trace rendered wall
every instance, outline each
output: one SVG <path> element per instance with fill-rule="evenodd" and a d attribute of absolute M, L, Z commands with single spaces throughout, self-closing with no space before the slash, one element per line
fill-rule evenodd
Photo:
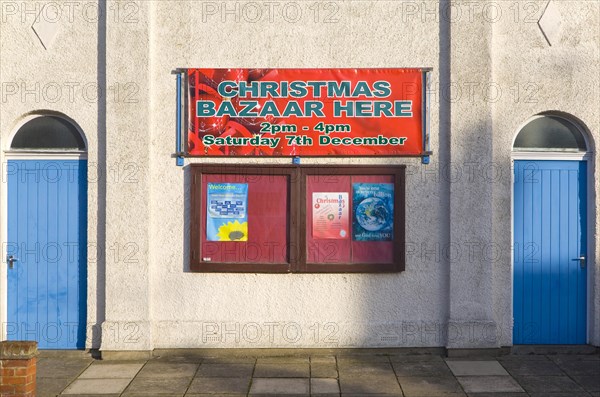
<path fill-rule="evenodd" d="M 510 149 L 517 133 L 529 118 L 542 112 L 553 111 L 579 121 L 588 131 L 589 151 L 597 152 L 597 141 L 600 136 L 600 84 L 598 80 L 600 75 L 600 7 L 599 3 L 582 1 L 574 2 L 552 1 L 546 16 L 551 18 L 548 22 L 557 28 L 557 33 L 550 35 L 550 45 L 540 30 L 537 21 L 546 8 L 547 1 L 535 1 L 529 5 L 498 2 L 500 12 L 503 16 L 493 27 L 493 81 L 500 85 L 503 95 L 490 103 L 493 125 L 493 164 L 507 164 L 510 160 Z M 597 176 L 598 156 L 593 155 L 588 166 L 588 251 L 587 255 L 588 277 L 588 327 L 589 343 L 600 345 L 600 295 L 600 273 L 597 266 L 597 259 L 599 243 L 597 227 L 600 215 L 597 209 L 597 193 L 600 187 Z M 510 247 L 511 203 L 511 173 L 503 166 L 502 174 L 495 177 L 493 185 L 494 225 L 494 241 L 504 247 Z M 505 249 L 494 270 L 494 309 L 507 325 L 511 319 L 511 296 L 503 297 L 511 289 L 510 250 Z"/>
<path fill-rule="evenodd" d="M 303 163 L 319 162 L 323 164 L 344 163 L 407 164 L 407 239 L 411 248 L 406 271 L 400 274 L 213 274 L 189 273 L 187 264 L 188 236 L 186 217 L 189 212 L 189 183 L 186 169 L 174 167 L 173 146 L 175 85 L 168 73 L 178 67 L 432 67 L 438 66 L 438 25 L 433 14 L 424 24 L 419 17 L 398 25 L 403 10 L 400 2 L 351 2 L 281 2 L 269 19 L 265 3 L 157 2 L 153 11 L 157 22 L 152 41 L 154 58 L 151 73 L 158 93 L 152 106 L 153 144 L 151 148 L 152 202 L 152 234 L 162 247 L 152 250 L 152 283 L 154 332 L 154 347 L 246 347 L 425 346 L 443 346 L 447 311 L 447 272 L 441 258 L 430 262 L 424 260 L 420 245 L 433 251 L 440 238 L 439 217 L 443 210 L 435 177 L 423 175 L 419 159 L 399 160 L 302 159 Z M 198 159 L 189 161 L 221 162 L 229 160 L 266 164 L 292 160 L 260 159 Z M 439 103 L 432 103 L 432 130 L 437 132 Z M 263 13 L 260 19 L 249 13 L 259 4 Z M 433 134 L 432 150 L 438 152 L 437 134 Z M 433 86 L 438 85 L 438 73 L 433 71 Z M 434 155 L 432 167 L 437 167 L 438 157 Z M 296 9 L 298 20 L 291 14 Z"/>
<path fill-rule="evenodd" d="M 547 2 L 340 1 L 324 2 L 98 1 L 75 3 L 72 14 L 63 7 L 55 36 L 43 46 L 31 26 L 47 2 L 2 2 L 0 20 L 0 147 L 5 150 L 19 120 L 33 111 L 52 110 L 71 116 L 83 130 L 89 143 L 89 181 L 88 346 L 108 351 L 185 347 L 391 347 L 407 346 L 496 347 L 512 344 L 511 177 L 510 149 L 518 128 L 536 113 L 555 109 L 575 116 L 587 126 L 592 141 L 600 135 L 600 64 L 600 5 L 592 1 L 553 2 L 558 11 L 559 29 L 548 44 L 537 23 Z M 303 159 L 303 164 L 407 164 L 406 236 L 407 254 L 406 270 L 399 274 L 208 274 L 188 272 L 189 169 L 174 166 L 175 80 L 170 71 L 183 67 L 433 67 L 431 121 L 432 164 L 423 167 L 418 159 Z M 595 268 L 598 215 L 594 195 L 600 187 L 591 166 L 591 180 L 589 257 L 590 343 L 600 345 L 600 273 Z M 6 263 L 1 263 L 0 290 L 6 291 Z M 287 159 L 247 159 L 251 163 L 283 163 Z M 6 295 L 0 292 L 0 319 L 5 319 Z M 241 162 L 234 159 L 195 159 L 190 162 Z M 93 95 L 98 86 L 105 95 Z M 1 195 L 5 209 L 5 183 Z"/>
<path fill-rule="evenodd" d="M 88 289 L 87 294 L 88 344 L 100 345 L 99 330 L 103 320 L 104 304 L 102 288 L 98 288 L 98 284 L 103 285 L 103 272 L 99 271 L 104 265 L 104 248 L 98 234 L 99 188 L 106 173 L 105 163 L 98 156 L 99 115 L 101 99 L 118 102 L 122 99 L 117 95 L 99 95 L 97 56 L 98 19 L 94 12 L 98 7 L 97 2 L 75 3 L 70 10 L 51 6 L 44 8 L 49 2 L 33 2 L 1 1 L 0 6 L 0 146 L 2 162 L 1 211 L 1 241 L 6 241 L 6 158 L 4 151 L 9 149 L 12 135 L 23 121 L 32 113 L 55 112 L 70 117 L 82 130 L 87 140 L 88 148 Z M 0 266 L 0 322 L 6 322 L 6 262 L 2 260 Z M 39 31 L 49 32 L 40 40 L 32 28 L 36 20 L 46 22 Z"/>

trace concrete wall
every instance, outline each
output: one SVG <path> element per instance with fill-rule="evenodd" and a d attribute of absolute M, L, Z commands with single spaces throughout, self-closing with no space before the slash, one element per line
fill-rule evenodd
<path fill-rule="evenodd" d="M 496 347 L 512 344 L 511 237 L 511 146 L 518 128 L 536 113 L 553 110 L 569 113 L 585 123 L 592 141 L 600 135 L 599 48 L 600 5 L 589 1 L 556 2 L 561 26 L 550 46 L 536 24 L 547 2 L 365 1 L 302 2 L 120 1 L 80 2 L 71 16 L 63 10 L 54 42 L 46 50 L 30 27 L 40 10 L 27 14 L 21 3 L 2 2 L 0 33 L 2 100 L 0 104 L 0 146 L 5 150 L 18 120 L 33 111 L 51 110 L 67 114 L 81 126 L 89 142 L 90 175 L 88 239 L 96 244 L 90 251 L 88 290 L 88 346 L 109 350 L 143 350 L 179 347 L 367 347 L 407 346 Z M 188 272 L 189 164 L 201 160 L 186 160 L 185 168 L 176 167 L 173 158 L 175 122 L 175 79 L 170 72 L 180 67 L 432 67 L 432 163 L 423 167 L 418 159 L 305 159 L 303 164 L 407 164 L 406 270 L 399 274 L 209 274 Z M 593 219 L 589 246 L 590 314 L 599 312 L 600 275 L 595 266 L 598 214 L 591 199 L 589 219 Z M 42 86 L 78 83 L 72 99 L 65 88 L 59 100 L 23 93 L 37 82 Z M 590 343 L 600 344 L 600 317 L 590 315 Z M 87 82 L 98 85 L 107 94 L 94 99 L 84 90 Z M 263 164 L 289 162 L 284 159 L 250 159 L 242 161 Z M 240 159 L 208 159 L 203 162 L 236 162 Z M 5 318 L 5 301 L 0 301 L 0 318 Z M 592 172 L 593 193 L 600 189 Z M 5 283 L 3 262 L 1 282 Z"/>

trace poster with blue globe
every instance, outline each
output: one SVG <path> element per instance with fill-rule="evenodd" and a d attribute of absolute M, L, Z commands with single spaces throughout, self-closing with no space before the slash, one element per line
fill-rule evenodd
<path fill-rule="evenodd" d="M 393 184 L 353 183 L 353 240 L 358 241 L 393 241 L 394 207 L 394 188 Z"/>

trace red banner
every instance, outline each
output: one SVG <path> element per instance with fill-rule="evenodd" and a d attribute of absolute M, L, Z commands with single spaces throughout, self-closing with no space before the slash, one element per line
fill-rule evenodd
<path fill-rule="evenodd" d="M 187 155 L 194 156 L 420 156 L 426 154 L 425 140 L 424 71 L 420 69 L 188 69 L 189 120 L 188 125 Z"/>

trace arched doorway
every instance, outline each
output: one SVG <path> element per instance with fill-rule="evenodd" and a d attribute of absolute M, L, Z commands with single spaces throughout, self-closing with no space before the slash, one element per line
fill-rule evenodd
<path fill-rule="evenodd" d="M 7 324 L 5 329 L 7 340 L 37 340 L 40 349 L 81 349 L 85 347 L 87 276 L 87 171 L 86 142 L 80 130 L 67 118 L 54 115 L 37 115 L 28 118 L 15 133 L 6 152 L 7 210 L 7 241 L 6 245 L 7 277 Z"/>
<path fill-rule="evenodd" d="M 587 339 L 587 171 L 588 146 L 584 131 L 573 121 L 560 115 L 538 115 L 530 120 L 517 134 L 513 147 L 514 174 L 513 191 L 513 312 L 514 323 L 513 344 L 585 344 Z"/>

